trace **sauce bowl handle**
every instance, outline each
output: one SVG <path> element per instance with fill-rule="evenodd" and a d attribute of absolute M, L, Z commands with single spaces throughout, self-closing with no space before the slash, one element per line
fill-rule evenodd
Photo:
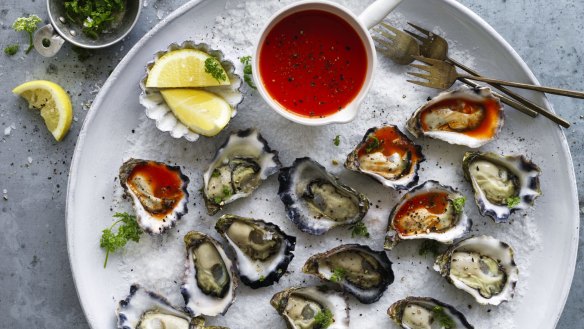
<path fill-rule="evenodd" d="M 400 4 L 402 0 L 377 0 L 365 9 L 359 16 L 359 20 L 369 29 L 370 29 L 382 21 L 396 6 Z"/>

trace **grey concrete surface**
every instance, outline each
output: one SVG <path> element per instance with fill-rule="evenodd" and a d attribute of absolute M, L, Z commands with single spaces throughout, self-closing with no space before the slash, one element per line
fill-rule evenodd
<path fill-rule="evenodd" d="M 34 53 L 25 56 L 22 50 L 13 58 L 0 53 L 0 192 L 0 295 L 0 328 L 84 328 L 88 327 L 78 301 L 70 270 L 66 249 L 65 224 L 65 201 L 68 170 L 77 137 L 88 109 L 98 90 L 116 65 L 135 42 L 165 16 L 187 0 L 146 0 L 147 4 L 136 27 L 122 43 L 107 49 L 92 52 L 90 57 L 84 60 L 67 44 L 55 58 L 45 59 Z M 486 20 L 511 44 L 531 68 L 542 84 L 580 90 L 584 90 L 583 60 L 584 56 L 584 0 L 492 0 L 460 0 Z M 70 93 L 75 111 L 75 117 L 70 132 L 63 142 L 56 143 L 46 131 L 42 119 L 11 94 L 10 90 L 22 82 L 34 79 L 47 79 L 62 84 Z M 574 160 L 580 195 L 580 204 L 584 199 L 584 173 L 581 164 L 584 159 L 584 101 L 555 97 L 549 97 L 558 113 L 574 124 L 566 133 Z M 27 39 L 23 33 L 15 33 L 10 27 L 14 19 L 25 14 L 35 13 L 47 21 L 45 0 L 0 0 L 0 47 L 19 41 L 23 49 Z M 566 329 L 584 328 L 584 265 L 581 234 L 577 268 L 569 298 L 557 328 Z M 16 127 L 6 136 L 3 130 L 12 125 Z"/>

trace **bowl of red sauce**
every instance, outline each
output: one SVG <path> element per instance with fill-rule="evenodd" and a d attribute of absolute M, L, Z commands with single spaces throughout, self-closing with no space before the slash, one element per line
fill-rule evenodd
<path fill-rule="evenodd" d="M 286 7 L 274 14 L 260 35 L 254 59 L 253 74 L 259 92 L 272 109 L 291 121 L 307 125 L 323 125 L 333 123 L 347 123 L 355 118 L 372 82 L 373 70 L 377 60 L 373 41 L 366 26 L 359 18 L 342 6 L 326 1 L 302 1 Z"/>

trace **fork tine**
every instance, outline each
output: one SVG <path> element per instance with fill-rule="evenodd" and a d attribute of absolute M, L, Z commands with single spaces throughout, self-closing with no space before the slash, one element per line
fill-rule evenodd
<path fill-rule="evenodd" d="M 377 42 L 376 47 L 382 49 L 388 49 L 392 47 L 393 45 L 393 40 L 388 40 L 375 35 L 371 37 Z"/>
<path fill-rule="evenodd" d="M 396 28 L 392 26 L 385 22 L 382 22 L 378 24 L 380 25 L 380 26 L 392 32 L 397 35 L 403 32 Z"/>
<path fill-rule="evenodd" d="M 395 35 L 393 35 L 389 33 L 388 32 L 383 30 L 379 30 L 378 32 L 383 36 L 390 40 L 394 40 L 398 37 Z"/>
<path fill-rule="evenodd" d="M 407 74 L 416 77 L 421 78 L 426 80 L 431 81 L 432 75 L 430 74 L 426 74 L 415 72 L 407 72 Z"/>
<path fill-rule="evenodd" d="M 430 88 L 435 88 L 432 84 L 416 80 L 407 80 L 407 82 L 422 86 Z"/>
<path fill-rule="evenodd" d="M 420 32 L 428 36 L 432 33 L 431 32 L 416 25 L 410 22 L 406 23 Z"/>
<path fill-rule="evenodd" d="M 414 33 L 415 32 L 412 32 L 407 30 L 403 30 L 407 33 L 418 40 L 423 43 L 426 42 L 427 38 Z"/>
<path fill-rule="evenodd" d="M 420 70 L 425 71 L 431 73 L 431 66 L 426 65 L 414 64 L 410 64 L 409 66 L 416 68 Z"/>

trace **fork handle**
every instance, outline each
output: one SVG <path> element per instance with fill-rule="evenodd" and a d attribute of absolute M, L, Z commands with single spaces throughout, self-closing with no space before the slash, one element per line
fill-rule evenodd
<path fill-rule="evenodd" d="M 467 79 L 485 82 L 491 84 L 491 83 L 526 89 L 539 91 L 558 95 L 584 99 L 584 92 L 575 91 L 571 90 L 550 87 L 540 86 L 530 84 L 515 82 L 508 81 L 468 75 L 459 75 L 457 79 Z"/>

